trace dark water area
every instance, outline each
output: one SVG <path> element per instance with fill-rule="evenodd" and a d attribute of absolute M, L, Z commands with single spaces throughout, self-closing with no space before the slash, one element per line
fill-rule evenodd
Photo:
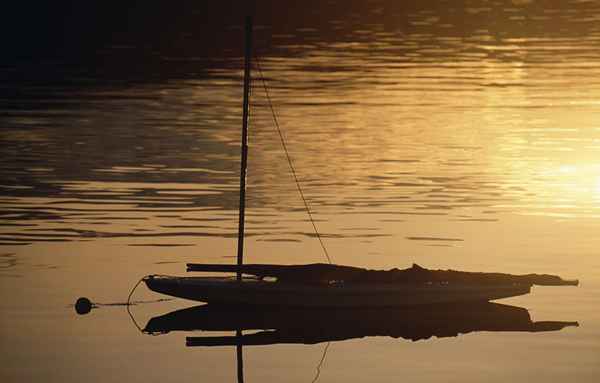
<path fill-rule="evenodd" d="M 336 263 L 379 269 L 409 267 L 413 262 L 431 268 L 524 273 L 548 273 L 581 280 L 579 288 L 538 287 L 526 296 L 503 300 L 485 309 L 473 324 L 444 312 L 445 323 L 429 322 L 427 312 L 414 315 L 429 328 L 413 329 L 410 323 L 384 324 L 385 312 L 348 316 L 365 325 L 345 332 L 333 318 L 320 334 L 289 327 L 289 321 L 258 324 L 252 313 L 239 314 L 245 329 L 275 331 L 247 338 L 262 345 L 244 350 L 246 380 L 312 381 L 318 369 L 320 381 L 387 381 L 403 377 L 421 381 L 559 381 L 596 382 L 600 373 L 600 257 L 600 12 L 598 1 L 373 1 L 255 1 L 254 47 L 294 165 L 328 251 Z M 186 338 L 204 334 L 189 327 L 157 337 L 141 336 L 121 305 L 100 305 L 85 317 L 76 317 L 71 306 L 78 296 L 88 296 L 95 302 L 122 303 L 131 287 L 145 274 L 184 274 L 186 262 L 233 263 L 236 247 L 243 62 L 243 20 L 249 5 L 238 1 L 174 2 L 19 3 L 6 6 L 1 15 L 0 98 L 0 341 L 3 381 L 58 381 L 124 379 L 148 381 L 162 379 L 231 381 L 237 379 L 233 347 L 185 347 Z M 325 261 L 287 165 L 255 60 L 251 104 L 246 255 L 247 262 L 287 264 Z M 193 305 L 176 300 L 138 304 L 131 309 L 141 323 Z M 580 323 L 551 331 L 531 331 L 535 323 Z M 153 301 L 160 297 L 139 287 L 136 300 Z"/>

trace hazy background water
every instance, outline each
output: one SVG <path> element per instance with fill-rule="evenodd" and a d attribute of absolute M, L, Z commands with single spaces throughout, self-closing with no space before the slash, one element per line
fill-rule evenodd
<path fill-rule="evenodd" d="M 536 288 L 531 295 L 502 302 L 527 307 L 535 320 L 578 320 L 581 327 L 543 334 L 483 333 L 411 343 L 389 338 L 371 338 L 332 344 L 321 372 L 321 381 L 386 381 L 403 377 L 419 381 L 505 381 L 596 381 L 600 372 L 600 258 L 600 3 L 593 1 L 446 1 L 409 3 L 392 1 L 258 2 L 254 40 L 284 135 L 307 197 L 334 262 L 373 268 L 409 267 L 413 262 L 432 268 L 514 272 L 548 272 L 582 280 L 580 288 Z M 173 5 L 141 3 L 122 6 L 99 4 L 19 6 L 4 13 L 0 70 L 0 255 L 2 376 L 9 380 L 160 380 L 235 379 L 232 349 L 185 349 L 183 334 L 153 338 L 139 335 L 121 307 L 104 307 L 85 317 L 76 317 L 69 306 L 80 294 L 105 303 L 122 302 L 133 284 L 145 273 L 183 274 L 186 261 L 232 263 L 236 242 L 241 96 L 243 10 L 234 2 L 181 2 Z M 292 179 L 255 70 L 250 143 L 246 261 L 289 264 L 324 261 Z M 323 345 L 262 347 L 246 350 L 246 380 L 312 381 Z M 189 301 L 173 301 L 134 307 L 141 320 L 189 305 Z M 141 289 L 138 298 L 157 298 Z"/>

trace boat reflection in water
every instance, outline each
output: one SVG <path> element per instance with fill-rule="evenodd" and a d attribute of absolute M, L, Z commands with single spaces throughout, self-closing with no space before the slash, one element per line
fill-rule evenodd
<path fill-rule="evenodd" d="M 578 326 L 578 322 L 552 321 L 533 322 L 526 308 L 487 302 L 479 304 L 461 304 L 369 309 L 316 309 L 245 307 L 202 305 L 176 311 L 150 319 L 143 332 L 154 334 L 175 331 L 237 331 L 236 336 L 215 336 L 187 337 L 186 346 L 214 346 L 292 344 L 312 344 L 375 336 L 385 336 L 408 339 L 414 341 L 436 337 L 452 337 L 476 331 L 513 332 L 534 332 L 557 331 L 569 326 Z M 246 330 L 254 330 L 252 334 L 241 334 Z"/>

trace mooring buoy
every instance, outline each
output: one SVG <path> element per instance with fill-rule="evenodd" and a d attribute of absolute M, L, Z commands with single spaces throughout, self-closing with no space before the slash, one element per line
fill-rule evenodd
<path fill-rule="evenodd" d="M 79 297 L 81 298 L 78 298 L 75 304 L 75 310 L 79 315 L 83 315 L 89 313 L 93 307 L 92 303 L 88 298 L 84 297 Z"/>

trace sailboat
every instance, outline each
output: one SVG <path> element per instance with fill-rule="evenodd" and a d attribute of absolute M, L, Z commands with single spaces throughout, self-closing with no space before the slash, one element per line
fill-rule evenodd
<path fill-rule="evenodd" d="M 388 307 L 473 302 L 487 302 L 493 300 L 527 294 L 533 285 L 578 286 L 578 280 L 565 280 L 555 275 L 537 274 L 515 275 L 500 273 L 465 272 L 450 270 L 430 270 L 416 265 L 404 270 L 394 269 L 386 271 L 365 269 L 356 267 L 322 263 L 295 265 L 243 264 L 246 174 L 247 170 L 249 98 L 251 73 L 252 31 L 252 18 L 247 16 L 245 30 L 244 93 L 243 102 L 238 240 L 237 265 L 209 264 L 187 264 L 187 272 L 210 272 L 235 273 L 237 277 L 187 277 L 150 275 L 142 279 L 150 290 L 171 296 L 214 304 L 331 308 L 354 307 Z M 314 225 L 310 211 L 306 204 L 309 216 Z M 298 190 L 302 193 L 297 181 Z"/>

